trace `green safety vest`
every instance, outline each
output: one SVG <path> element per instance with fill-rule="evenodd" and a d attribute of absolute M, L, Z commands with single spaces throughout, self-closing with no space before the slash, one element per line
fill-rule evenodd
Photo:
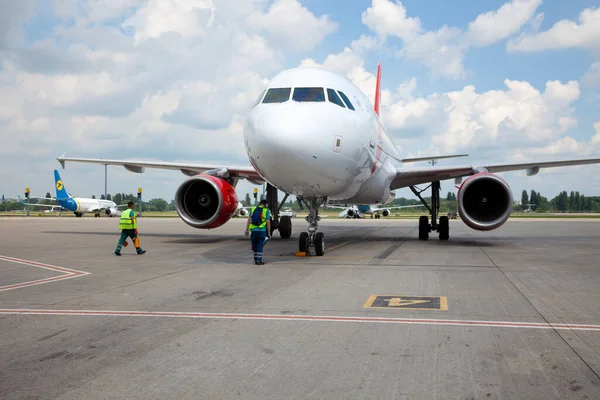
<path fill-rule="evenodd" d="M 250 223 L 249 228 L 249 230 L 257 229 L 258 228 L 262 228 L 266 227 L 267 223 L 267 208 L 262 207 L 262 218 L 263 222 L 259 225 L 257 226 Z M 256 208 L 256 206 L 251 209 L 250 216 L 250 220 Z"/>
<path fill-rule="evenodd" d="M 119 225 L 119 229 L 123 230 L 124 229 L 137 229 L 137 222 L 136 224 L 137 219 L 134 210 L 130 209 L 127 209 L 121 213 Z M 134 222 L 132 223 L 131 219 L 130 214 L 133 211 L 134 215 Z"/>

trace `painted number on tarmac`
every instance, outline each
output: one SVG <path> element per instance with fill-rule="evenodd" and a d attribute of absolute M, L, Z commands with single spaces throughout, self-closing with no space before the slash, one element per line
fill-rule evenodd
<path fill-rule="evenodd" d="M 447 311 L 447 298 L 444 296 L 415 296 L 393 295 L 371 295 L 362 308 L 394 308 L 409 309 L 440 310 Z"/>

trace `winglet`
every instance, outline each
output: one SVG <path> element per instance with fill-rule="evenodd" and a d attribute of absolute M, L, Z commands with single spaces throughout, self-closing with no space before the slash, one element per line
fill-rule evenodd
<path fill-rule="evenodd" d="M 377 73 L 376 82 L 376 89 L 374 105 L 374 109 L 376 114 L 379 115 L 380 101 L 381 94 L 380 93 L 381 70 L 381 64 L 378 63 Z"/>
<path fill-rule="evenodd" d="M 61 165 L 64 170 L 65 168 L 65 161 L 64 159 L 66 155 L 66 152 L 64 153 L 59 157 L 57 159 Z"/>

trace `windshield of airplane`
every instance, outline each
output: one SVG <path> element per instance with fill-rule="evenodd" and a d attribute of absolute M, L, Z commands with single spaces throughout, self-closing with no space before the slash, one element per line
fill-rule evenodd
<path fill-rule="evenodd" d="M 343 92 L 339 91 L 338 92 L 344 101 L 347 107 L 352 110 L 354 111 L 355 109 L 354 107 L 348 98 Z"/>
<path fill-rule="evenodd" d="M 325 97 L 323 88 L 318 88 L 308 87 L 306 88 L 294 88 L 293 99 L 294 101 L 303 102 L 325 102 Z"/>
<path fill-rule="evenodd" d="M 328 87 L 327 92 L 329 102 L 333 103 L 343 108 L 346 108 L 344 104 L 340 98 L 335 91 L 336 90 L 330 89 Z"/>
<path fill-rule="evenodd" d="M 272 88 L 267 91 L 267 93 L 262 102 L 263 103 L 280 103 L 288 101 L 290 96 L 291 88 Z"/>

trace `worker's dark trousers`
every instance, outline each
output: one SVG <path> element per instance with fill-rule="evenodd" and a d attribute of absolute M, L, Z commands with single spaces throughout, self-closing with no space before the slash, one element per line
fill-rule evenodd
<path fill-rule="evenodd" d="M 251 237 L 252 249 L 254 253 L 254 259 L 255 263 L 258 262 L 263 262 L 263 247 L 265 243 L 266 235 L 266 231 L 253 230 L 251 233 Z"/>
<path fill-rule="evenodd" d="M 135 245 L 135 240 L 136 236 L 135 231 L 134 229 L 123 229 L 117 246 L 115 252 L 120 254 L 123 244 L 128 237 L 130 237 L 134 243 Z M 141 253 L 142 249 L 141 247 L 136 247 L 136 248 L 137 253 Z"/>

